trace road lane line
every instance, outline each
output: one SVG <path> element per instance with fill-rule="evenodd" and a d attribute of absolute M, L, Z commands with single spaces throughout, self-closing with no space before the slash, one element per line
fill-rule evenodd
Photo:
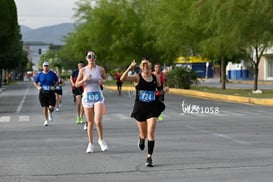
<path fill-rule="evenodd" d="M 227 140 L 229 140 L 235 143 L 247 145 L 250 145 L 251 143 L 246 141 L 235 139 L 232 137 L 231 136 L 219 133 L 217 133 L 207 130 L 201 130 L 197 128 L 196 128 L 188 125 L 184 127 L 195 130 L 198 130 L 200 132 L 209 134 L 210 135 L 226 139 Z"/>
<path fill-rule="evenodd" d="M 23 97 L 18 107 L 17 108 L 16 113 L 20 113 L 23 105 L 25 101 L 26 96 L 30 89 L 31 84 L 30 84 L 27 89 L 26 89 Z"/>
<path fill-rule="evenodd" d="M 232 137 L 228 135 L 218 133 L 214 133 L 209 131 L 209 133 L 215 136 L 224 138 L 230 140 L 235 143 L 248 145 L 251 143 L 244 141 L 235 139 Z"/>

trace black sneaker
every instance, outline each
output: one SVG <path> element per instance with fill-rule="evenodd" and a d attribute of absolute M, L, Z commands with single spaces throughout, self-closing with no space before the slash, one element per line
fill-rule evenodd
<path fill-rule="evenodd" d="M 139 138 L 138 145 L 138 146 L 140 150 L 144 150 L 145 146 L 145 139 L 143 139 Z"/>
<path fill-rule="evenodd" d="M 149 156 L 146 160 L 146 166 L 149 167 L 153 167 L 153 164 L 151 156 L 150 158 Z"/>

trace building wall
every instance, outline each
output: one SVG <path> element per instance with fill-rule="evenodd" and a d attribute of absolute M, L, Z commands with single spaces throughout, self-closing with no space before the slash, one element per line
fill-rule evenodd
<path fill-rule="evenodd" d="M 270 55 L 269 53 L 268 55 L 264 55 L 263 57 L 264 63 L 264 80 L 267 80 L 272 81 L 273 79 L 273 54 Z"/>
<path fill-rule="evenodd" d="M 273 80 L 273 47 L 270 48 L 265 50 L 262 59 L 261 57 L 261 61 L 259 65 L 259 75 L 258 79 L 260 80 L 271 81 Z"/>
<path fill-rule="evenodd" d="M 249 69 L 248 71 L 249 66 L 246 62 L 242 60 L 241 63 L 234 63 L 230 62 L 227 64 L 226 71 L 227 79 L 232 80 L 249 80 L 253 79 L 253 77 L 250 73 L 249 75 Z"/>
<path fill-rule="evenodd" d="M 258 80 L 265 80 L 266 75 L 265 74 L 265 59 L 262 57 L 260 61 L 258 69 L 259 69 L 258 78 Z"/>
<path fill-rule="evenodd" d="M 238 80 L 253 79 L 254 77 L 254 73 L 250 73 L 249 68 L 250 67 L 243 66 L 243 64 L 242 63 L 238 64 L 234 63 L 229 63 L 227 67 L 227 71 L 228 79 L 234 80 Z M 273 79 L 273 54 L 271 55 L 265 55 L 261 58 L 258 69 L 259 69 L 258 76 L 258 80 L 263 81 L 272 81 Z M 243 71 L 248 71 L 249 73 L 249 77 L 242 77 L 237 75 L 236 78 L 231 72 L 237 71 L 240 70 L 241 67 Z M 234 76 L 229 76 L 232 75 Z"/>

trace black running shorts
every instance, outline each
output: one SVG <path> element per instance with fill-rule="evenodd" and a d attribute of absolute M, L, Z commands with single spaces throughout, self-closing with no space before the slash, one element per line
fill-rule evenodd
<path fill-rule="evenodd" d="M 39 97 L 40 105 L 43 107 L 54 106 L 56 105 L 56 101 L 55 92 L 53 91 L 48 91 L 46 92 L 42 91 L 39 93 Z"/>

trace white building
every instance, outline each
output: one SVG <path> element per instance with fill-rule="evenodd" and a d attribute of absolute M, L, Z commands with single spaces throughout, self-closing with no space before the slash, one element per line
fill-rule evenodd
<path fill-rule="evenodd" d="M 265 51 L 260 61 L 259 65 L 259 69 L 258 80 L 272 81 L 273 79 L 273 47 Z"/>

